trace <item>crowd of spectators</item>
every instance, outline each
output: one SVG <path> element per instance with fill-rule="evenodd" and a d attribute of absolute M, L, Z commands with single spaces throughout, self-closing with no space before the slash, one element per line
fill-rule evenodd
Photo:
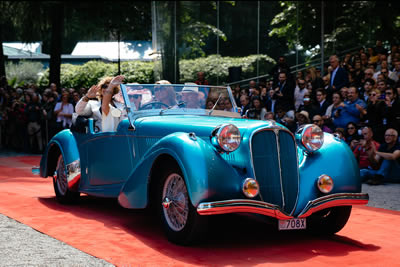
<path fill-rule="evenodd" d="M 270 72 L 271 80 L 250 81 L 247 89 L 242 89 L 238 86 L 233 87 L 237 105 L 241 110 L 241 114 L 248 118 L 266 120 L 272 117 L 276 121 L 283 124 L 294 133 L 304 124 L 311 123 L 317 124 L 324 132 L 335 133 L 342 137 L 352 149 L 361 169 L 378 170 L 381 164 L 367 164 L 369 160 L 374 162 L 375 155 L 380 153 L 378 149 L 380 144 L 387 143 L 387 130 L 396 133 L 396 138 L 394 147 L 400 150 L 398 135 L 400 128 L 400 47 L 392 45 L 389 52 L 384 48 L 381 41 L 377 41 L 375 47 L 368 47 L 367 52 L 363 49 L 354 53 L 348 53 L 341 59 L 335 55 L 331 55 L 329 59 L 329 65 L 324 68 L 325 75 L 321 76 L 321 69 L 312 67 L 294 74 L 290 72 L 290 67 L 286 62 L 285 57 L 279 57 L 278 62 Z M 377 184 L 383 180 L 371 179 L 368 183 Z M 400 181 L 400 167 L 397 179 Z M 400 157 L 394 158 L 400 163 Z M 257 102 L 261 100 L 261 106 Z M 265 108 L 265 112 L 259 112 Z"/>
<path fill-rule="evenodd" d="M 335 133 L 342 137 L 353 151 L 362 169 L 378 170 L 379 166 L 373 159 L 381 144 L 385 144 L 388 129 L 392 129 L 398 136 L 400 129 L 400 47 L 392 45 L 389 52 L 384 48 L 381 41 L 377 41 L 376 46 L 347 54 L 341 59 L 335 55 L 330 55 L 329 64 L 324 69 L 325 75 L 321 76 L 321 69 L 313 67 L 292 74 L 284 56 L 278 58 L 278 63 L 270 70 L 270 80 L 250 81 L 248 87 L 233 86 L 233 95 L 240 113 L 244 118 L 265 120 L 274 120 L 284 125 L 294 133 L 304 124 L 313 123 L 318 125 L 324 132 Z M 0 146 L 22 151 L 41 153 L 49 139 L 59 131 L 70 127 L 75 105 L 86 92 L 87 88 L 64 88 L 60 90 L 53 84 L 41 93 L 35 85 L 15 89 L 0 83 Z M 217 109 L 233 110 L 229 99 L 222 99 L 218 104 Z M 208 85 L 204 72 L 199 72 L 195 84 Z M 207 107 L 211 109 L 215 102 L 206 102 Z"/>
<path fill-rule="evenodd" d="M 42 153 L 48 141 L 59 131 L 70 127 L 72 122 L 72 116 L 76 104 L 82 96 L 86 93 L 87 89 L 83 88 L 77 90 L 73 88 L 64 88 L 59 91 L 56 85 L 52 82 L 51 86 L 40 93 L 38 86 L 30 85 L 18 88 L 13 88 L 3 83 L 0 87 L 0 148 L 4 148 L 21 152 L 32 153 Z"/>

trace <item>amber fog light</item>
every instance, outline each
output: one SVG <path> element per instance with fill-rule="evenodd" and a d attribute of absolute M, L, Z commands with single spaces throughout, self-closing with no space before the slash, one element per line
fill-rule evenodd
<path fill-rule="evenodd" d="M 327 193 L 331 192 L 334 186 L 333 179 L 329 176 L 324 174 L 324 175 L 319 176 L 317 183 L 318 189 L 323 193 Z"/>
<path fill-rule="evenodd" d="M 256 197 L 258 195 L 259 191 L 259 185 L 257 181 L 255 179 L 251 178 L 246 178 L 243 183 L 243 192 L 247 197 L 252 198 Z"/>

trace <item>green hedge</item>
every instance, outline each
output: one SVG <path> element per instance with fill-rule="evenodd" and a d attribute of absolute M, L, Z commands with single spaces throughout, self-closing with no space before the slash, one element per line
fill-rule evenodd
<path fill-rule="evenodd" d="M 180 80 L 182 83 L 187 82 L 194 82 L 197 78 L 197 72 L 201 71 L 205 72 L 207 78 L 211 84 L 223 84 L 227 82 L 229 77 L 228 67 L 242 66 L 242 79 L 256 76 L 257 58 L 260 67 L 259 75 L 266 74 L 276 61 L 266 55 L 253 55 L 246 57 L 235 58 L 233 57 L 222 57 L 218 55 L 212 55 L 207 57 L 190 60 L 180 60 Z M 118 67 L 116 63 L 106 63 L 99 61 L 90 61 L 82 65 L 61 64 L 61 87 L 69 88 L 71 87 L 76 88 L 85 87 L 87 88 L 96 83 L 103 77 L 108 76 L 115 76 L 118 71 Z M 121 62 L 121 74 L 126 77 L 125 82 L 150 83 L 154 83 L 155 79 L 159 79 L 160 75 L 160 64 L 157 62 L 149 62 L 131 61 L 131 62 Z M 46 87 L 49 83 L 49 70 L 47 69 L 39 80 L 39 86 Z"/>
<path fill-rule="evenodd" d="M 8 84 L 14 88 L 23 86 L 27 84 L 37 84 L 41 74 L 43 70 L 43 65 L 39 62 L 35 62 L 23 60 L 18 63 L 8 62 L 6 65 L 6 73 L 8 80 Z"/>
<path fill-rule="evenodd" d="M 197 72 L 201 71 L 205 72 L 207 78 L 211 84 L 217 85 L 217 80 L 221 84 L 227 83 L 229 78 L 229 67 L 235 67 L 242 66 L 242 78 L 244 79 L 257 76 L 257 60 L 258 58 L 259 70 L 259 75 L 267 74 L 275 62 L 273 59 L 266 55 L 251 55 L 247 57 L 222 57 L 218 55 L 212 55 L 207 57 L 190 60 L 180 60 L 180 79 L 182 83 L 185 82 L 195 81 L 197 78 Z"/>

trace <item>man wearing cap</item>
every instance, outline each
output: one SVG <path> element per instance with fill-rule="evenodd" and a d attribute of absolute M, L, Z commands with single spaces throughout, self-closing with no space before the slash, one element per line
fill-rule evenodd
<path fill-rule="evenodd" d="M 185 87 L 182 90 L 182 100 L 187 108 L 200 108 L 199 90 L 195 83 L 185 83 Z"/>
<path fill-rule="evenodd" d="M 302 126 L 306 124 L 310 123 L 309 114 L 307 111 L 304 110 L 300 111 L 300 112 L 296 114 L 297 124 L 297 128 L 296 130 L 300 128 Z"/>

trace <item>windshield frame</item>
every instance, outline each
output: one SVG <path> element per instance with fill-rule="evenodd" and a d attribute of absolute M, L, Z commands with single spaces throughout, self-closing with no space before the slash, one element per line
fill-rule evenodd
<path fill-rule="evenodd" d="M 233 94 L 229 85 L 225 86 L 201 85 L 195 85 L 196 87 L 203 88 L 227 89 L 229 99 L 232 105 L 232 111 L 215 110 L 210 114 L 211 109 L 201 108 L 196 108 L 198 109 L 184 107 L 176 108 L 171 108 L 175 106 L 172 106 L 166 109 L 159 108 L 142 110 L 137 110 L 133 108 L 129 99 L 128 92 L 128 87 L 139 86 L 148 89 L 145 87 L 166 86 L 171 86 L 175 88 L 182 88 L 189 85 L 183 84 L 169 84 L 165 85 L 155 84 L 143 84 L 130 83 L 126 84 L 122 84 L 120 85 L 125 107 L 130 123 L 134 128 L 134 123 L 138 118 L 152 116 L 175 115 L 190 115 L 207 116 L 211 116 L 215 115 L 220 116 L 232 117 L 232 116 L 236 117 L 238 116 L 229 113 L 238 113 L 238 109 L 236 103 L 234 99 Z M 153 94 L 154 91 L 149 89 Z M 177 103 L 178 107 L 181 103 Z"/>

